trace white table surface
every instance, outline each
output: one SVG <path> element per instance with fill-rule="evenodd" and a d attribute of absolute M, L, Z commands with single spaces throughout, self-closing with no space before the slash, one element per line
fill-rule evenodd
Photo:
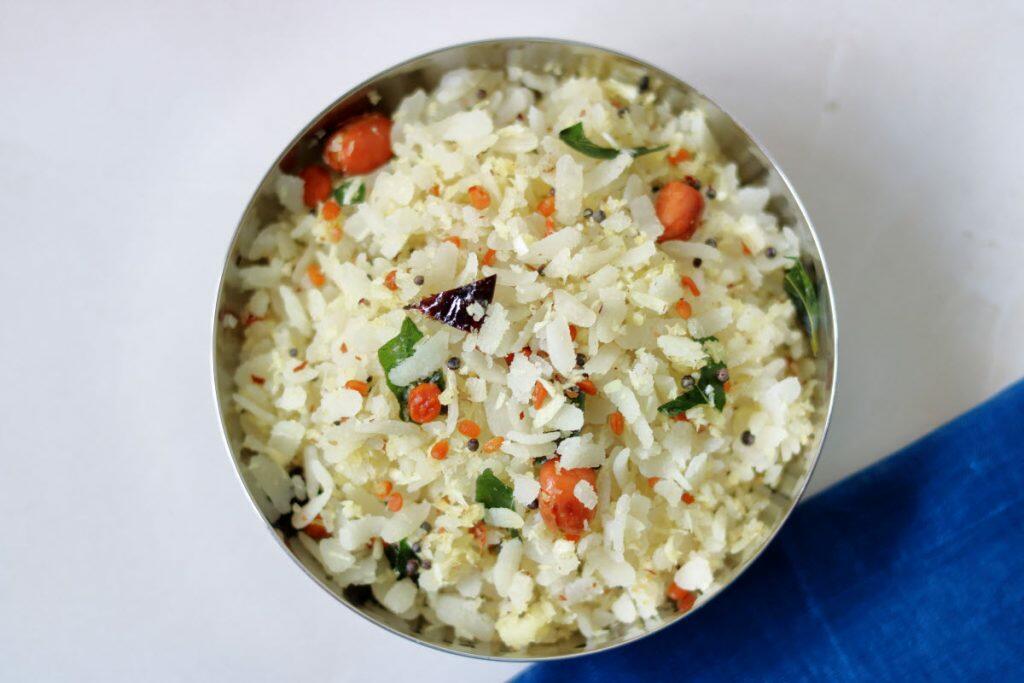
<path fill-rule="evenodd" d="M 0 511 L 8 523 L 0 543 L 0 678 L 7 680 L 372 680 L 506 680 L 518 667 L 453 657 L 405 642 L 359 619 L 329 599 L 280 552 L 249 508 L 221 446 L 209 384 L 208 349 L 212 295 L 227 242 L 250 192 L 279 150 L 314 113 L 354 83 L 404 58 L 451 43 L 501 34 L 566 36 L 618 48 L 662 66 L 701 87 L 754 131 L 788 171 L 816 223 L 831 265 L 838 297 L 842 347 L 840 392 L 832 433 L 811 487 L 816 491 L 914 439 L 1024 375 L 1024 205 L 1022 198 L 1024 15 L 1020 4 L 984 2 L 578 2 L 445 3 L 87 2 L 0 4 L 0 287 L 9 311 L 0 327 Z"/>

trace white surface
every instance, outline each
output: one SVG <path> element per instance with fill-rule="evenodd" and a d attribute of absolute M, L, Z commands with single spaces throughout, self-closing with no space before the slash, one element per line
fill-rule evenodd
<path fill-rule="evenodd" d="M 1024 206 L 1021 202 L 1023 23 L 1020 4 L 908 2 L 674 3 L 637 0 L 620 3 L 542 2 L 445 4 L 305 3 L 153 3 L 0 4 L 0 199 L 4 259 L 0 279 L 8 312 L 1 329 L 0 511 L 7 522 L 0 548 L 0 678 L 11 680 L 370 680 L 382 674 L 395 681 L 501 680 L 517 667 L 456 658 L 407 643 L 359 619 L 326 597 L 278 550 L 250 510 L 220 445 L 208 382 L 208 333 L 212 296 L 224 249 L 242 207 L 271 159 L 309 117 L 349 86 L 391 64 L 437 46 L 498 34 L 555 34 L 607 45 L 659 64 L 696 84 L 749 126 L 788 171 L 818 227 L 838 291 L 842 340 L 841 391 L 830 440 L 813 484 L 816 490 L 886 454 L 1024 374 Z"/>

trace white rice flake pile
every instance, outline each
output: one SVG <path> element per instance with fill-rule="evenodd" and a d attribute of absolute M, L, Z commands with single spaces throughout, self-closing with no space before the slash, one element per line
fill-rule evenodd
<path fill-rule="evenodd" d="M 667 592 L 673 583 L 702 600 L 721 588 L 771 533 L 783 495 L 806 475 L 805 449 L 815 440 L 815 365 L 781 278 L 800 245 L 794 233 L 767 212 L 769 189 L 739 184 L 736 165 L 721 154 L 699 109 L 674 112 L 655 87 L 643 93 L 626 73 L 607 78 L 526 70 L 515 64 L 503 71 L 455 69 L 432 92 L 412 91 L 392 113 L 392 160 L 356 178 L 331 175 L 341 215 L 305 206 L 303 178 L 280 174 L 273 187 L 281 208 L 244 247 L 230 279 L 247 298 L 222 323 L 241 343 L 231 402 L 243 434 L 244 475 L 265 515 L 293 526 L 301 543 L 340 587 L 371 585 L 374 600 L 398 619 L 416 620 L 433 639 L 476 641 L 492 652 L 517 652 L 579 636 L 593 644 L 654 627 L 676 614 Z M 689 176 L 702 184 L 703 211 L 692 239 L 662 242 L 656 189 Z M 464 302 L 469 327 L 451 327 L 408 307 L 429 296 L 495 275 L 494 300 Z M 716 361 L 729 368 L 723 407 L 690 400 L 680 416 L 658 408 L 690 391 L 705 366 Z M 417 384 L 435 383 L 439 412 L 422 424 L 410 420 L 409 398 Z M 578 123 L 594 144 L 622 151 L 596 159 L 561 141 L 558 131 Z M 420 333 L 385 371 L 379 351 L 409 320 Z M 665 150 L 633 157 L 626 149 L 665 145 Z M 399 553 L 416 560 L 397 571 L 390 564 Z"/>

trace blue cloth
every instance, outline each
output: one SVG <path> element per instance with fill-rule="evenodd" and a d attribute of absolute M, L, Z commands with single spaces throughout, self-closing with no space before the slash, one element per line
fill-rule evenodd
<path fill-rule="evenodd" d="M 1024 680 L 1024 385 L 1024 381 L 888 458 L 800 504 L 776 540 L 746 573 L 713 601 L 686 620 L 655 635 L 607 653 L 536 665 L 521 674 L 516 683 L 603 681 L 829 681 Z"/>

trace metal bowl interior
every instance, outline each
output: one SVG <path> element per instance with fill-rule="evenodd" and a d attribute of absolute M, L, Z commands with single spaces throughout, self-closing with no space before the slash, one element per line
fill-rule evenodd
<path fill-rule="evenodd" d="M 372 601 L 361 600 L 332 581 L 320 565 L 299 544 L 283 538 L 255 502 L 256 487 L 244 465 L 253 454 L 243 449 L 241 429 L 233 409 L 233 370 L 237 367 L 240 342 L 238 332 L 218 324 L 219 311 L 237 308 L 243 301 L 233 270 L 240 250 L 279 209 L 273 186 L 279 174 L 300 168 L 317 156 L 320 142 L 339 122 L 370 108 L 369 93 L 380 94 L 379 108 L 389 112 L 407 95 L 419 88 L 431 89 L 448 70 L 461 67 L 502 68 L 514 64 L 533 69 L 555 68 L 563 72 L 617 78 L 632 83 L 647 74 L 654 90 L 677 110 L 696 106 L 703 111 L 722 151 L 737 164 L 742 183 L 767 185 L 771 192 L 770 210 L 799 236 L 803 260 L 813 266 L 821 293 L 820 350 L 817 360 L 820 389 L 817 393 L 815 435 L 803 458 L 794 459 L 785 475 L 790 495 L 778 494 L 778 513 L 768 521 L 773 531 L 761 546 L 736 559 L 720 589 L 702 596 L 691 614 L 712 599 L 752 563 L 777 532 L 801 496 L 820 453 L 831 414 L 836 380 L 837 357 L 836 328 L 832 289 L 821 248 L 800 201 L 779 168 L 742 127 L 723 110 L 692 87 L 660 69 L 633 58 L 593 46 L 545 39 L 500 39 L 445 48 L 404 62 L 360 84 L 329 106 L 289 144 L 268 171 L 245 209 L 230 246 L 218 290 L 213 325 L 213 365 L 214 389 L 226 444 L 239 476 L 256 509 L 283 549 L 323 588 L 343 604 L 377 624 L 408 639 L 449 652 L 510 661 L 531 661 L 572 656 L 604 650 L 640 638 L 683 618 L 666 615 L 665 623 L 657 628 L 625 632 L 602 642 L 588 645 L 582 637 L 519 651 L 506 651 L 489 644 L 481 645 L 454 639 L 451 634 L 425 633 L 420 623 L 404 621 Z"/>

